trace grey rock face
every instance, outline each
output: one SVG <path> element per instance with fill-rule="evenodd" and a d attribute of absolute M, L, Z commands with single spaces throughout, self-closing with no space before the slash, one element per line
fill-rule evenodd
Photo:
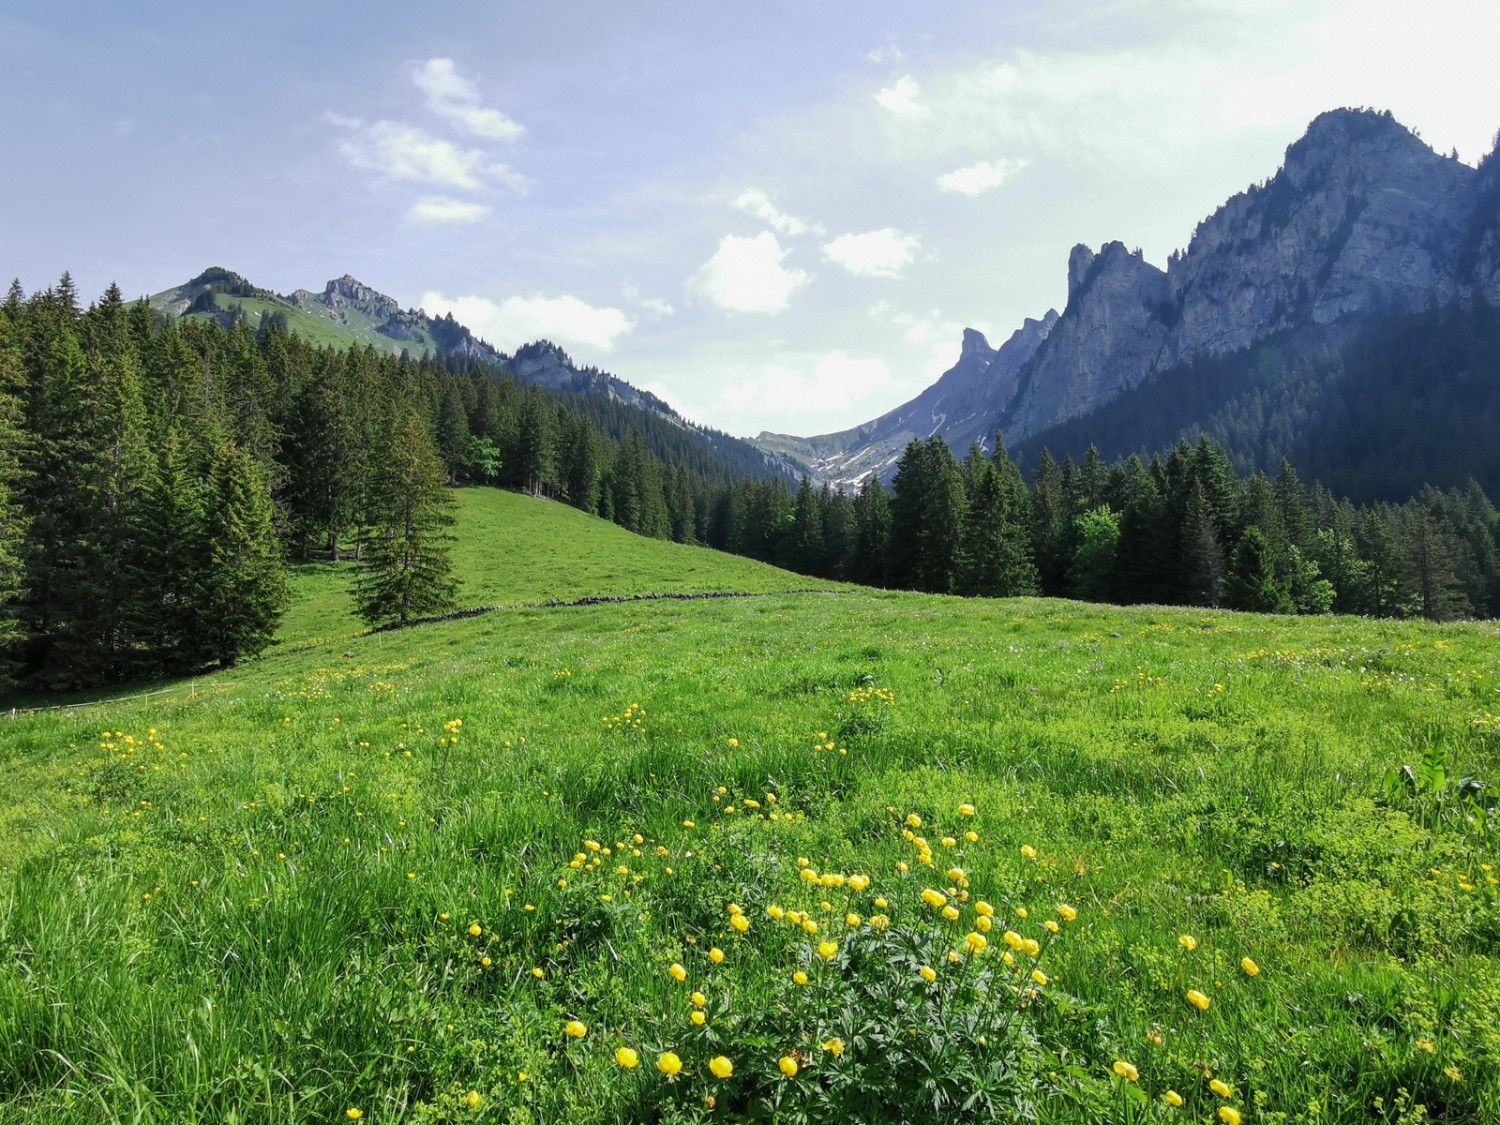
<path fill-rule="evenodd" d="M 1002 432 L 1015 442 L 1089 412 L 1177 363 L 1245 348 L 1281 332 L 1308 339 L 1369 317 L 1404 313 L 1467 298 L 1500 302 L 1500 155 L 1491 154 L 1478 171 L 1435 152 L 1388 114 L 1362 110 L 1338 110 L 1320 115 L 1287 151 L 1284 166 L 1269 180 L 1233 197 L 1198 226 L 1186 251 L 1172 256 L 1165 273 L 1115 242 L 1098 250 L 1076 245 L 1068 257 L 1068 306 L 1034 342 L 1021 366 L 1009 373 L 965 339 L 958 365 L 912 402 L 856 430 L 809 440 L 832 471 L 869 462 L 892 465 L 899 436 L 921 436 L 928 417 L 960 452 L 970 434 Z M 962 400 L 963 425 L 937 420 L 944 404 Z M 985 388 L 955 397 L 958 386 Z"/>

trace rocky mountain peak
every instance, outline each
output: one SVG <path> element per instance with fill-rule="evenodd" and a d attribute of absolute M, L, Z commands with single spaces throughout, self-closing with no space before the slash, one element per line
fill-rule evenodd
<path fill-rule="evenodd" d="M 328 281 L 322 295 L 322 302 L 331 307 L 335 307 L 346 300 L 375 308 L 383 312 L 399 311 L 399 306 L 393 299 L 364 284 L 348 273 L 339 278 Z"/>
<path fill-rule="evenodd" d="M 980 331 L 966 327 L 963 331 L 961 350 L 961 359 L 966 359 L 978 355 L 983 355 L 992 351 L 986 338 Z"/>
<path fill-rule="evenodd" d="M 1067 290 L 1069 302 L 1073 299 L 1075 292 L 1081 287 L 1096 256 L 1090 247 L 1081 243 L 1074 246 L 1069 256 L 1067 271 L 1068 286 Z"/>

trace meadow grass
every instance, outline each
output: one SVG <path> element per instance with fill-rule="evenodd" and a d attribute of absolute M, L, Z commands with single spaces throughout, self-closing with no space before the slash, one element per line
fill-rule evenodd
<path fill-rule="evenodd" d="M 1494 828 L 1452 782 L 1465 774 L 1493 781 L 1500 752 L 1500 637 L 1493 626 L 1283 618 L 1035 600 L 981 601 L 863 591 L 529 610 L 359 636 L 325 573 L 304 575 L 285 645 L 182 694 L 5 719 L 0 769 L 0 1121 L 452 1121 L 1001 1121 L 1488 1122 L 1500 1117 L 1500 921 Z M 464 532 L 492 520 L 494 552 L 468 545 L 469 604 L 656 590 L 741 588 L 813 585 L 743 560 L 638 540 L 562 507 L 478 492 L 463 494 Z M 1446 784 L 1386 791 L 1384 773 L 1444 747 Z"/>

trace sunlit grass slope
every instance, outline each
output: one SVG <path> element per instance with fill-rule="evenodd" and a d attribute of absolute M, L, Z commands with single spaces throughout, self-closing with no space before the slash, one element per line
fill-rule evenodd
<path fill-rule="evenodd" d="M 1403 1122 L 1500 1120 L 1500 921 L 1494 831 L 1453 782 L 1500 776 L 1500 635 L 1492 628 L 852 593 L 508 611 L 315 647 L 291 645 L 177 696 L 0 721 L 0 1121 L 590 1122 Z M 1443 744 L 1444 781 L 1383 795 L 1382 775 Z M 517 601 L 605 590 L 522 576 Z M 655 589 L 655 573 L 641 565 L 618 580 Z"/>
<path fill-rule="evenodd" d="M 641 537 L 563 504 L 496 489 L 471 488 L 454 491 L 458 522 L 452 547 L 455 572 L 461 577 L 460 606 L 514 605 L 593 596 L 726 591 L 758 593 L 835 587 L 830 584 L 722 552 Z M 293 600 L 278 636 L 286 644 L 344 637 L 358 630 L 349 593 L 356 564 L 317 564 L 296 568 L 293 578 Z"/>

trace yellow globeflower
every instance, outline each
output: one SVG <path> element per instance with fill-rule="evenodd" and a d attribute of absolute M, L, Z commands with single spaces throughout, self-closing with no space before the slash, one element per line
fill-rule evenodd
<path fill-rule="evenodd" d="M 1235 1107 L 1223 1106 L 1218 1110 L 1218 1116 L 1225 1125 L 1241 1125 L 1242 1119 L 1240 1112 Z"/>
<path fill-rule="evenodd" d="M 1069 905 L 1060 903 L 1057 908 L 1059 915 L 1063 917 L 1065 921 L 1072 922 L 1078 917 L 1078 913 L 1076 909 Z"/>
<path fill-rule="evenodd" d="M 669 1078 L 675 1077 L 682 1070 L 682 1062 L 678 1055 L 671 1051 L 666 1051 L 660 1055 L 656 1064 L 659 1071 Z"/>
<path fill-rule="evenodd" d="M 995 916 L 995 908 L 985 900 L 980 900 L 975 903 L 974 909 L 978 915 L 991 918 Z"/>
<path fill-rule="evenodd" d="M 709 1064 L 710 1071 L 719 1079 L 727 1079 L 733 1075 L 733 1064 L 727 1057 L 720 1055 L 711 1060 Z"/>
<path fill-rule="evenodd" d="M 1059 924 L 1055 921 L 1051 919 L 1047 919 L 1042 922 L 1043 927 L 1053 934 L 1059 933 L 1060 929 Z"/>
<path fill-rule="evenodd" d="M 706 997 L 702 992 L 694 991 L 690 997 L 691 1002 L 697 1007 L 702 1007 L 706 1006 Z"/>
<path fill-rule="evenodd" d="M 937 975 L 936 971 L 929 966 L 924 965 L 919 968 L 919 974 L 923 979 L 929 983 L 935 982 Z"/>
<path fill-rule="evenodd" d="M 1220 1096 L 1226 1098 L 1233 1097 L 1233 1092 L 1232 1087 L 1218 1078 L 1215 1078 L 1209 1082 L 1211 1090 Z"/>
<path fill-rule="evenodd" d="M 541 979 L 545 977 L 545 970 L 540 967 L 534 967 L 531 971 L 534 978 Z"/>
<path fill-rule="evenodd" d="M 947 896 L 936 890 L 931 888 L 926 888 L 921 893 L 921 897 L 924 902 L 935 909 L 940 908 L 947 903 Z"/>
<path fill-rule="evenodd" d="M 971 932 L 965 936 L 965 948 L 968 953 L 979 953 L 988 947 L 988 939 L 983 935 L 977 932 Z"/>
<path fill-rule="evenodd" d="M 1003 935 L 1003 940 L 1012 950 L 1019 951 L 1023 948 L 1025 941 L 1020 935 L 1008 929 Z"/>
<path fill-rule="evenodd" d="M 820 882 L 820 877 L 817 871 L 810 867 L 803 867 L 799 875 L 802 881 L 811 884 Z"/>
<path fill-rule="evenodd" d="M 793 973 L 793 982 L 801 987 L 809 983 L 809 978 L 806 972 L 799 970 Z"/>
<path fill-rule="evenodd" d="M 1162 1100 L 1167 1104 L 1175 1108 L 1180 1107 L 1184 1104 L 1184 1100 L 1180 1094 L 1173 1090 L 1169 1089 L 1162 1096 Z"/>
<path fill-rule="evenodd" d="M 802 929 L 809 934 L 816 934 L 819 928 L 817 922 L 813 919 L 805 917 L 804 916 L 800 924 Z"/>
<path fill-rule="evenodd" d="M 960 911 L 952 905 L 948 904 L 943 907 L 941 912 L 945 918 L 951 921 L 957 921 L 960 916 Z"/>
<path fill-rule="evenodd" d="M 669 966 L 667 973 L 676 981 L 680 983 L 686 979 L 687 973 L 686 969 L 679 963 L 674 963 Z"/>
<path fill-rule="evenodd" d="M 870 881 L 868 877 L 861 874 L 853 874 L 848 877 L 848 884 L 850 888 L 858 892 L 864 891 L 869 885 Z"/>
<path fill-rule="evenodd" d="M 1189 1003 L 1201 1011 L 1208 1011 L 1211 1005 L 1211 1001 L 1209 997 L 1201 991 L 1194 989 L 1187 992 L 1186 997 Z"/>
<path fill-rule="evenodd" d="M 974 816 L 977 810 L 973 804 L 967 803 L 962 803 L 959 807 L 960 813 L 965 816 Z"/>
<path fill-rule="evenodd" d="M 976 919 L 976 927 L 980 932 L 988 934 L 993 926 L 993 921 L 991 917 L 981 916 Z"/>
<path fill-rule="evenodd" d="M 1039 969 L 1034 969 L 1031 974 L 1031 978 L 1038 986 L 1045 986 L 1049 983 L 1049 979 L 1043 971 Z"/>
<path fill-rule="evenodd" d="M 788 1078 L 795 1077 L 799 1070 L 799 1066 L 796 1060 L 790 1056 L 783 1056 L 778 1061 L 778 1066 L 782 1074 Z"/>
<path fill-rule="evenodd" d="M 776 904 L 772 904 L 767 907 L 767 914 L 774 920 L 781 921 L 785 916 L 785 910 L 780 906 Z"/>
<path fill-rule="evenodd" d="M 750 924 L 748 916 L 741 914 L 735 914 L 730 919 L 730 924 L 733 929 L 741 933 L 748 931 Z"/>
<path fill-rule="evenodd" d="M 850 912 L 845 915 L 845 922 L 848 927 L 858 927 L 862 921 L 860 917 L 857 913 Z"/>
<path fill-rule="evenodd" d="M 845 1049 L 845 1044 L 841 1038 L 835 1037 L 825 1041 L 822 1045 L 823 1049 L 833 1054 L 836 1058 L 841 1057 Z"/>
<path fill-rule="evenodd" d="M 615 1060 L 620 1067 L 627 1069 L 634 1069 L 639 1063 L 639 1056 L 636 1050 L 626 1047 L 619 1047 L 615 1053 Z"/>
<path fill-rule="evenodd" d="M 475 921 L 468 929 L 469 935 L 477 937 L 483 933 L 481 926 Z"/>
<path fill-rule="evenodd" d="M 1241 965 L 1242 969 L 1247 976 L 1253 977 L 1259 975 L 1260 969 L 1256 962 L 1247 956 L 1242 958 Z"/>
<path fill-rule="evenodd" d="M 579 1020 L 571 1020 L 565 1026 L 564 1030 L 566 1035 L 571 1038 L 580 1039 L 584 1037 L 587 1033 L 587 1026 Z"/>
<path fill-rule="evenodd" d="M 361 1109 L 352 1107 L 346 1110 L 346 1117 L 350 1120 L 358 1120 L 363 1117 L 363 1112 Z"/>
<path fill-rule="evenodd" d="M 1024 939 L 1022 950 L 1026 955 L 1034 958 L 1039 956 L 1040 950 L 1040 944 L 1034 939 Z"/>
<path fill-rule="evenodd" d="M 471 1109 L 476 1108 L 480 1105 L 481 1097 L 477 1090 L 470 1090 L 465 1096 L 463 1100 L 466 1106 Z"/>
<path fill-rule="evenodd" d="M 888 916 L 884 914 L 876 914 L 871 916 L 868 921 L 871 927 L 877 930 L 884 930 L 889 926 L 890 920 Z"/>
<path fill-rule="evenodd" d="M 1197 939 L 1189 934 L 1184 934 L 1179 936 L 1178 942 L 1182 947 L 1190 952 L 1196 950 L 1199 944 Z"/>
<path fill-rule="evenodd" d="M 913 811 L 905 819 L 905 823 L 910 827 L 914 829 L 921 828 L 923 823 L 921 817 Z"/>
<path fill-rule="evenodd" d="M 1020 850 L 1022 854 L 1025 858 L 1032 859 L 1036 857 L 1037 853 L 1036 849 L 1030 845 L 1023 845 Z"/>
<path fill-rule="evenodd" d="M 695 1009 L 690 1014 L 690 1020 L 696 1026 L 703 1026 L 706 1021 L 706 1017 L 703 1011 Z"/>
<path fill-rule="evenodd" d="M 837 942 L 831 941 L 825 941 L 818 945 L 818 953 L 821 958 L 825 960 L 831 960 L 838 954 L 839 946 Z"/>
<path fill-rule="evenodd" d="M 1132 1082 L 1138 1081 L 1139 1077 L 1139 1073 L 1136 1067 L 1127 1061 L 1121 1060 L 1116 1060 L 1113 1065 L 1113 1072 L 1120 1077 Z"/>

